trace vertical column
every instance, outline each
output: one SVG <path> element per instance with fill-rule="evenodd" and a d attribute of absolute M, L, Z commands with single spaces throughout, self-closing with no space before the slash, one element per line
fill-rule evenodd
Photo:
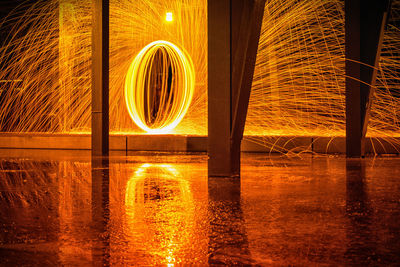
<path fill-rule="evenodd" d="M 244 129 L 253 76 L 264 8 L 266 0 L 208 0 L 208 151 L 209 155 L 208 168 L 209 176 L 240 176 L 240 147 Z"/>
<path fill-rule="evenodd" d="M 345 0 L 345 27 L 346 71 L 346 153 L 348 157 L 359 157 L 364 155 L 364 149 L 365 135 L 367 130 L 370 108 L 372 104 L 374 89 L 384 30 L 390 8 L 390 0 L 371 1 L 353 0 Z"/>
<path fill-rule="evenodd" d="M 109 151 L 109 0 L 93 0 L 93 14 L 92 47 L 92 155 L 95 156 L 108 155 Z"/>
<path fill-rule="evenodd" d="M 231 126 L 231 92 L 231 0 L 208 0 L 208 152 L 209 156 L 208 167 L 208 172 L 210 176 L 228 176 L 232 173 L 231 146 L 230 134 Z"/>
<path fill-rule="evenodd" d="M 360 64 L 361 58 L 360 43 L 361 39 L 360 28 L 360 11 L 361 0 L 346 0 L 345 5 L 345 43 L 346 63 L 345 67 L 346 73 L 346 156 L 361 156 L 362 152 L 361 110 L 360 106 L 360 101 L 361 97 L 360 92 L 361 88 L 360 77 Z"/>

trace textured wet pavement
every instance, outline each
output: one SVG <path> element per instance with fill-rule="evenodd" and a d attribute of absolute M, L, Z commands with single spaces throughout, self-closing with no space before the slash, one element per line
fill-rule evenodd
<path fill-rule="evenodd" d="M 260 265 L 264 266 L 357 265 L 400 265 L 400 158 L 389 158 L 346 159 L 342 157 L 316 157 L 290 158 L 260 154 L 243 154 L 242 179 L 207 178 L 207 156 L 203 154 L 171 154 L 137 153 L 128 156 L 114 155 L 107 159 L 91 160 L 88 152 L 78 153 L 63 151 L 28 151 L 2 150 L 0 155 L 0 266 L 105 266 L 200 265 Z"/>

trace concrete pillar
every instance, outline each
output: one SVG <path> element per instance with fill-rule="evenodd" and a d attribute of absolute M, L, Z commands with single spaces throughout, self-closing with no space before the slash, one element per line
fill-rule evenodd
<path fill-rule="evenodd" d="M 208 176 L 240 176 L 240 147 L 244 129 L 253 76 L 264 8 L 266 0 L 208 0 L 208 151 L 209 155 L 208 168 Z"/>
<path fill-rule="evenodd" d="M 364 155 L 364 146 L 369 117 L 370 109 L 372 103 L 377 71 L 384 31 L 390 9 L 390 0 L 369 1 L 357 0 L 345 0 L 345 27 L 346 71 L 346 155 L 349 157 L 359 157 Z"/>
<path fill-rule="evenodd" d="M 92 42 L 92 156 L 107 156 L 109 152 L 109 0 L 93 0 L 93 19 Z"/>

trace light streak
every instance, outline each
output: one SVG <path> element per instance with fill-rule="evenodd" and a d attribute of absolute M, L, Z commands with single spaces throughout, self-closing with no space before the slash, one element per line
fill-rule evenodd
<path fill-rule="evenodd" d="M 195 76 L 193 64 L 188 54 L 170 42 L 160 40 L 151 43 L 144 47 L 138 54 L 133 61 L 127 73 L 125 83 L 125 99 L 127 108 L 130 115 L 133 120 L 140 128 L 149 133 L 167 133 L 177 126 L 187 112 L 193 96 L 195 81 Z"/>

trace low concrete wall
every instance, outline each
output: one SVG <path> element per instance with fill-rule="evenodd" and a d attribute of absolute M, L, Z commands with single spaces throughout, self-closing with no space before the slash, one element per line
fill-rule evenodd
<path fill-rule="evenodd" d="M 110 149 L 120 151 L 169 151 L 184 152 L 188 151 L 193 152 L 202 152 L 207 150 L 207 138 L 203 136 L 163 135 L 110 135 Z M 91 136 L 88 134 L 73 134 L 25 133 L 0 133 L 0 148 L 35 149 L 54 149 L 87 150 L 91 150 Z"/>
<path fill-rule="evenodd" d="M 243 141 L 241 148 L 243 152 L 296 153 L 303 152 L 325 153 L 329 154 L 334 153 L 340 154 L 345 152 L 345 137 L 339 137 L 334 138 L 322 137 L 277 136 L 246 136 Z M 167 135 L 110 135 L 110 149 L 114 151 L 155 151 L 178 152 L 207 152 L 207 136 Z M 89 134 L 60 134 L 38 133 L 0 133 L 0 148 L 21 149 L 58 149 L 81 150 L 90 150 L 91 146 L 91 138 Z M 367 138 L 366 145 L 366 153 L 379 154 L 400 154 L 400 138 L 394 138 L 389 141 L 383 138 Z"/>
<path fill-rule="evenodd" d="M 0 148 L 17 148 L 40 149 L 91 149 L 91 139 L 90 135 L 72 134 L 53 134 L 31 133 L 0 133 Z"/>

